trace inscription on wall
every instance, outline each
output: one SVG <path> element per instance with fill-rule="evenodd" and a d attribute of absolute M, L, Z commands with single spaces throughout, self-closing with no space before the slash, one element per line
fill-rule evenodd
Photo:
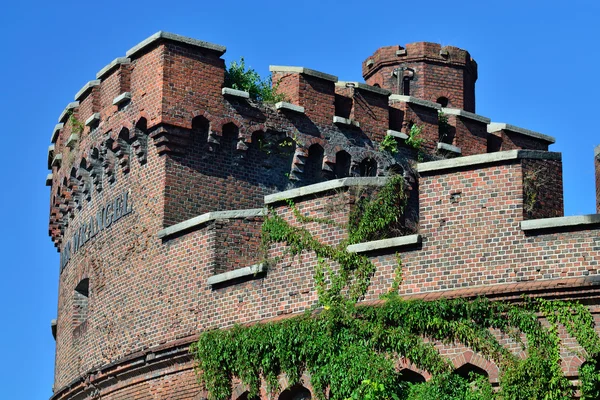
<path fill-rule="evenodd" d="M 128 191 L 125 191 L 121 194 L 116 196 L 113 200 L 108 202 L 91 217 L 88 222 L 83 222 L 75 231 L 72 238 L 66 242 L 61 253 L 60 264 L 60 269 L 61 273 L 72 256 L 80 249 L 91 239 L 99 233 L 133 211 L 133 205 L 128 196 Z"/>

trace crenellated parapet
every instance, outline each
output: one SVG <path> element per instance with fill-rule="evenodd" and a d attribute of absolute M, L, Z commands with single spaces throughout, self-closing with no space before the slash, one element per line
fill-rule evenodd
<path fill-rule="evenodd" d="M 535 295 L 542 284 L 556 289 L 566 281 L 568 296 L 576 297 L 579 287 L 599 295 L 592 282 L 597 274 L 597 217 L 574 220 L 563 216 L 561 155 L 547 151 L 554 138 L 475 114 L 474 93 L 477 65 L 465 50 L 428 43 L 381 48 L 363 63 L 364 82 L 343 81 L 330 74 L 299 66 L 270 66 L 273 82 L 285 99 L 272 105 L 254 100 L 243 90 L 225 87 L 225 47 L 160 31 L 109 63 L 78 91 L 53 128 L 47 158 L 50 193 L 49 233 L 61 254 L 58 319 L 53 326 L 57 342 L 56 399 L 85 397 L 97 382 L 102 395 L 168 376 L 198 395 L 188 354 L 181 352 L 201 330 L 282 318 L 315 306 L 314 267 L 320 261 L 308 250 L 292 256 L 286 243 L 263 243 L 260 236 L 267 216 L 277 215 L 295 227 L 303 227 L 324 244 L 368 257 L 377 267 L 366 301 L 375 301 L 390 289 L 401 256 L 404 276 L 398 293 L 409 298 L 482 294 L 514 299 L 516 288 Z M 393 175 L 403 176 L 407 200 L 401 220 L 407 230 L 379 240 L 348 244 L 348 226 L 362 197 L 378 192 Z M 490 371 L 498 371 L 464 348 L 459 355 L 445 348 L 451 360 L 475 360 Z M 551 250 L 553 245 L 566 248 L 560 257 Z"/>

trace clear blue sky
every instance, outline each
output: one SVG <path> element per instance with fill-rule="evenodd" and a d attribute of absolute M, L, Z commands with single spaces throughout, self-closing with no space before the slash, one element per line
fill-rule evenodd
<path fill-rule="evenodd" d="M 49 399 L 53 380 L 54 345 L 49 326 L 57 311 L 58 255 L 47 234 L 50 189 L 45 186 L 47 147 L 59 114 L 83 84 L 92 79 L 99 69 L 154 32 L 164 30 L 227 46 L 226 61 L 244 56 L 250 65 L 266 76 L 269 64 L 303 66 L 339 76 L 342 80 L 361 80 L 361 62 L 380 46 L 430 40 L 467 49 L 479 64 L 477 91 L 477 113 L 499 122 L 506 122 L 556 137 L 557 143 L 550 148 L 563 153 L 566 215 L 594 213 L 593 147 L 600 144 L 598 103 L 600 88 L 600 2 L 592 0 L 553 1 L 504 0 L 476 1 L 300 1 L 112 1 L 21 1 L 4 2 L 0 16 L 2 36 L 0 67 L 3 144 L 1 155 L 4 168 L 0 196 L 4 221 L 0 243 L 4 254 L 0 284 L 0 341 L 3 345 L 0 367 L 0 397 L 7 399 Z"/>

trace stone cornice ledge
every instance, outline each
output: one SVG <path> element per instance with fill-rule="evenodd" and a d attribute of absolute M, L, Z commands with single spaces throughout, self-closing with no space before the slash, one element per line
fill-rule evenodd
<path fill-rule="evenodd" d="M 236 219 L 253 217 L 264 216 L 267 212 L 263 207 L 258 209 L 237 210 L 225 211 L 218 211 L 206 213 L 179 223 L 166 228 L 158 232 L 157 237 L 163 239 L 176 234 L 189 230 L 196 229 L 202 225 L 214 220 L 221 219 Z"/>
<path fill-rule="evenodd" d="M 82 99 L 87 92 L 89 90 L 96 86 L 100 85 L 101 81 L 100 79 L 96 79 L 88 82 L 77 92 L 74 98 L 75 101 L 78 101 Z"/>
<path fill-rule="evenodd" d="M 250 95 L 249 96 L 249 92 L 225 87 L 226 88 L 222 88 L 222 95 L 244 98 L 245 99 L 249 99 Z"/>
<path fill-rule="evenodd" d="M 540 230 L 566 230 L 570 228 L 575 228 L 579 227 L 583 228 L 587 226 L 600 225 L 600 214 L 590 214 L 586 215 L 572 216 L 526 220 L 521 222 L 521 230 L 528 232 L 534 232 Z"/>
<path fill-rule="evenodd" d="M 514 161 L 522 159 L 561 160 L 561 153 L 536 150 L 508 150 L 510 151 L 497 152 L 467 156 L 444 160 L 421 163 L 417 165 L 418 172 L 421 174 L 468 167 L 501 162 Z"/>
<path fill-rule="evenodd" d="M 294 112 L 299 113 L 305 113 L 305 108 L 288 102 L 282 102 L 277 102 L 274 107 L 278 110 L 285 110 Z"/>
<path fill-rule="evenodd" d="M 195 39 L 163 31 L 159 31 L 144 40 L 126 52 L 126 57 L 132 58 L 147 47 L 160 40 L 164 39 L 193 46 L 214 51 L 220 54 L 219 56 L 225 53 L 227 47 L 219 45 Z"/>
<path fill-rule="evenodd" d="M 455 115 L 460 117 L 487 124 L 491 123 L 491 119 L 461 109 L 447 108 L 441 108 L 442 112 L 447 115 Z"/>
<path fill-rule="evenodd" d="M 410 235 L 392 238 L 373 241 L 355 244 L 347 246 L 347 251 L 351 253 L 364 253 L 379 250 L 417 245 L 420 244 L 422 239 L 420 234 L 414 234 Z"/>
<path fill-rule="evenodd" d="M 51 143 L 56 143 L 57 141 L 60 130 L 63 129 L 64 125 L 64 123 L 58 123 L 60 124 L 56 124 L 52 133 L 51 138 Z"/>
<path fill-rule="evenodd" d="M 391 130 L 387 130 L 387 135 L 397 138 L 405 140 L 409 138 L 409 136 L 405 133 L 399 131 Z"/>
<path fill-rule="evenodd" d="M 333 75 L 328 74 L 307 68 L 303 67 L 293 66 L 287 66 L 269 65 L 269 72 L 283 72 L 298 73 L 318 78 L 334 82 L 338 82 L 338 77 Z"/>
<path fill-rule="evenodd" d="M 341 87 L 352 87 L 356 89 L 359 89 L 372 92 L 378 94 L 382 95 L 387 96 L 391 95 L 391 91 L 378 87 L 369 85 L 364 83 L 351 81 L 338 81 L 334 86 Z"/>
<path fill-rule="evenodd" d="M 96 75 L 97 80 L 98 79 L 102 79 L 114 68 L 118 66 L 119 65 L 123 64 L 125 65 L 130 64 L 131 60 L 129 58 L 125 57 L 119 57 L 117 58 L 116 58 L 107 65 L 100 70 Z"/>
<path fill-rule="evenodd" d="M 600 155 L 600 145 L 599 145 L 595 147 L 594 152 L 595 157 L 599 157 Z"/>
<path fill-rule="evenodd" d="M 398 101 L 403 102 L 410 103 L 424 107 L 436 109 L 437 110 L 441 110 L 442 106 L 437 103 L 425 100 L 410 96 L 393 94 L 389 98 L 390 102 Z"/>
<path fill-rule="evenodd" d="M 219 274 L 211 276 L 207 280 L 208 285 L 213 286 L 235 280 L 241 278 L 249 277 L 257 275 L 266 271 L 265 267 L 262 263 L 251 266 L 240 268 L 234 270 Z"/>
<path fill-rule="evenodd" d="M 516 133 L 527 136 L 544 141 L 550 143 L 555 143 L 556 139 L 553 137 L 546 135 L 533 131 L 515 126 L 510 124 L 493 122 L 488 124 L 487 129 L 488 133 L 491 133 L 503 130 Z"/>
<path fill-rule="evenodd" d="M 344 178 L 332 180 L 285 191 L 280 192 L 265 196 L 264 201 L 267 205 L 282 201 L 333 190 L 340 188 L 352 186 L 383 186 L 387 181 L 387 177 L 350 177 L 348 178 Z"/>

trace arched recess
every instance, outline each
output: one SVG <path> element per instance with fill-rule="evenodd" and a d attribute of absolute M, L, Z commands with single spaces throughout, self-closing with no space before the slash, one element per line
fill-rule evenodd
<path fill-rule="evenodd" d="M 87 320 L 88 316 L 88 312 L 90 289 L 90 285 L 89 278 L 81 279 L 74 289 L 73 300 L 73 322 L 74 328 L 76 328 Z"/>
<path fill-rule="evenodd" d="M 196 148 L 203 149 L 207 145 L 210 128 L 210 121 L 203 116 L 196 116 L 192 121 L 192 136 L 191 138 L 192 146 L 195 150 Z"/>
<path fill-rule="evenodd" d="M 336 178 L 342 178 L 350 176 L 351 158 L 350 154 L 343 150 L 336 152 L 336 161 L 334 171 Z"/>
<path fill-rule="evenodd" d="M 139 121 L 135 124 L 131 146 L 133 153 L 141 164 L 145 164 L 147 160 L 148 142 L 147 122 L 146 118 L 143 117 L 138 120 Z"/>
<path fill-rule="evenodd" d="M 237 148 L 237 144 L 239 135 L 239 128 L 235 124 L 230 122 L 224 125 L 222 129 L 221 147 L 222 151 L 230 154 L 234 154 Z"/>
<path fill-rule="evenodd" d="M 426 381 L 426 379 L 423 375 L 419 374 L 419 373 L 407 368 L 403 368 L 405 369 L 400 370 L 400 381 L 404 382 L 415 383 L 422 383 Z"/>
<path fill-rule="evenodd" d="M 116 155 L 119 159 L 119 163 L 124 173 L 128 173 L 130 170 L 131 146 L 130 131 L 124 126 L 119 133 L 118 140 L 117 138 Z"/>
<path fill-rule="evenodd" d="M 101 154 L 98 148 L 93 148 L 90 154 L 90 164 L 89 168 L 92 181 L 95 187 L 98 192 L 102 191 L 103 166 L 102 168 L 103 159 Z"/>
<path fill-rule="evenodd" d="M 77 172 L 81 187 L 82 198 L 87 201 L 91 201 L 92 184 L 86 159 L 82 158 L 80 162 L 79 167 Z"/>
<path fill-rule="evenodd" d="M 103 166 L 104 172 L 108 180 L 112 185 L 116 180 L 116 172 L 117 158 L 113 150 L 114 139 L 109 138 L 104 142 L 103 149 Z"/>
<path fill-rule="evenodd" d="M 305 163 L 304 167 L 303 178 L 307 183 L 315 183 L 319 182 L 323 180 L 323 175 L 322 171 L 323 165 L 324 150 L 322 146 L 315 143 L 309 147 L 308 152 L 308 156 Z"/>
<path fill-rule="evenodd" d="M 489 378 L 489 373 L 482 368 L 470 363 L 466 363 L 461 366 L 453 371 L 454 374 L 458 375 L 467 380 L 472 380 L 476 376 L 483 376 Z"/>
<path fill-rule="evenodd" d="M 241 395 L 235 398 L 235 400 L 257 400 L 261 399 L 257 396 L 251 397 L 249 397 L 249 392 L 247 391 Z"/>
<path fill-rule="evenodd" d="M 311 400 L 312 398 L 311 393 L 308 389 L 301 385 L 297 385 L 292 387 L 285 390 L 279 395 L 278 400 Z"/>
<path fill-rule="evenodd" d="M 75 208 L 76 207 L 79 211 L 82 207 L 82 199 L 81 186 L 80 182 L 78 178 L 78 172 L 77 167 L 73 166 L 70 172 L 69 184 L 72 192 L 72 196 Z"/>
<path fill-rule="evenodd" d="M 373 177 L 377 176 L 377 172 L 378 168 L 377 162 L 374 158 L 367 157 L 358 164 L 358 168 L 359 176 L 364 177 Z"/>

